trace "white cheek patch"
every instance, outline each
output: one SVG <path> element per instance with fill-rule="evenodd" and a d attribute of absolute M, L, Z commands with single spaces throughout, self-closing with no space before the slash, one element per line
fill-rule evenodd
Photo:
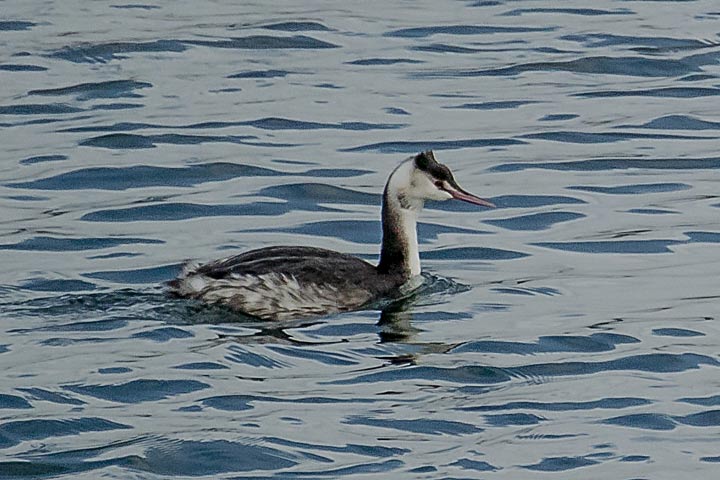
<path fill-rule="evenodd" d="M 426 173 L 419 171 L 414 171 L 411 177 L 410 187 L 407 190 L 407 194 L 412 197 L 420 200 L 433 199 L 437 198 L 438 189 L 431 178 Z"/>
<path fill-rule="evenodd" d="M 441 186 L 437 186 L 433 180 L 426 177 L 426 181 L 424 182 L 423 189 L 418 192 L 423 199 L 431 200 L 442 201 L 452 198 L 452 195 L 445 190 L 445 188 L 452 188 L 447 185 L 447 182 L 443 182 Z"/>
<path fill-rule="evenodd" d="M 450 192 L 453 190 L 453 186 L 452 188 L 447 181 L 443 181 L 442 184 L 442 189 L 438 188 L 439 194 L 443 197 L 439 200 L 447 200 L 453 198 L 453 196 Z"/>

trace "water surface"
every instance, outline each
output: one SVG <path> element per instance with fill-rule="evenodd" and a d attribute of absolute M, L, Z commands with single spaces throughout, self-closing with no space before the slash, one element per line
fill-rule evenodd
<path fill-rule="evenodd" d="M 720 73 L 720 10 L 712 0 L 648 2 L 550 2 L 522 0 L 300 5 L 295 2 L 233 5 L 229 3 L 16 2 L 5 6 L 0 21 L 1 57 L 0 268 L 0 478 L 547 478 L 716 478 L 719 459 L 720 397 L 717 312 L 720 299 L 720 201 L 717 188 Z M 431 147 L 454 170 L 461 185 L 499 205 L 491 211 L 451 203 L 428 204 L 418 229 L 427 284 L 419 296 L 385 308 L 278 324 L 254 322 L 225 310 L 166 298 L 161 287 L 188 258 L 205 260 L 271 244 L 309 244 L 376 259 L 380 236 L 379 205 L 385 176 L 405 157 Z"/>

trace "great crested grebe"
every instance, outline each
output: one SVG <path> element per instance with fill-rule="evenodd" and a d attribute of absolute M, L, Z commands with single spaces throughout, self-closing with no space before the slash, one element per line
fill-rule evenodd
<path fill-rule="evenodd" d="M 326 249 L 301 246 L 276 246 L 257 249 L 201 265 L 192 263 L 185 266 L 180 276 L 168 284 L 173 295 L 224 305 L 239 312 L 264 319 L 278 320 L 327 314 L 358 309 L 370 303 L 392 295 L 400 287 L 421 272 L 416 226 L 418 214 L 427 200 L 445 201 L 452 198 L 487 207 L 495 207 L 491 203 L 465 191 L 457 183 L 448 167 L 437 162 L 432 151 L 425 151 L 405 160 L 390 174 L 383 193 L 382 212 L 382 244 L 379 263 L 375 266 L 359 258 Z"/>

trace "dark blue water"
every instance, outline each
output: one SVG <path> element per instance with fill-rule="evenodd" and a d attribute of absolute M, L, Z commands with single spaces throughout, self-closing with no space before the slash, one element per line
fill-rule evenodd
<path fill-rule="evenodd" d="M 523 0 L 359 4 L 237 3 L 10 2 L 0 14 L 0 127 L 3 143 L 0 170 L 0 479 L 93 478 L 397 478 L 420 479 L 521 478 L 716 478 L 720 459 L 720 327 L 720 200 L 718 196 L 720 57 L 720 8 L 713 0 L 646 2 L 556 2 Z M 220 308 L 166 298 L 161 285 L 188 259 L 205 260 L 272 244 L 311 244 L 375 259 L 380 238 L 379 207 L 385 176 L 405 157 L 429 147 L 454 170 L 461 185 L 498 205 L 491 211 L 450 203 L 428 205 L 418 225 L 426 283 L 416 296 L 361 312 L 275 324 L 256 322 Z"/>

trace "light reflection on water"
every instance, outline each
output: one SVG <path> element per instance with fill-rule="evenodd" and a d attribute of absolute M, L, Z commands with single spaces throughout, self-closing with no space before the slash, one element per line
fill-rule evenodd
<path fill-rule="evenodd" d="M 6 378 L 0 385 L 0 478 L 192 477 L 271 478 L 426 478 L 525 477 L 546 472 L 614 478 L 673 478 L 691 470 L 696 478 L 715 478 L 719 421 L 717 326 L 720 225 L 715 174 L 717 170 L 718 16 L 713 1 L 690 2 L 565 2 L 458 2 L 354 8 L 329 4 L 312 11 L 293 5 L 118 4 L 95 2 L 78 11 L 60 2 L 48 2 L 42 18 L 33 2 L 8 6 L 0 23 L 4 93 L 0 98 L 0 127 L 4 131 L 0 181 L 0 318 L 0 362 Z M 373 309 L 325 318 L 268 324 L 195 303 L 168 299 L 158 285 L 174 276 L 185 259 L 208 259 L 271 243 L 316 245 L 376 259 L 380 195 L 386 175 L 403 157 L 430 148 L 455 171 L 460 184 L 497 204 L 493 212 L 449 203 L 427 206 L 418 229 L 427 284 L 418 295 Z"/>

